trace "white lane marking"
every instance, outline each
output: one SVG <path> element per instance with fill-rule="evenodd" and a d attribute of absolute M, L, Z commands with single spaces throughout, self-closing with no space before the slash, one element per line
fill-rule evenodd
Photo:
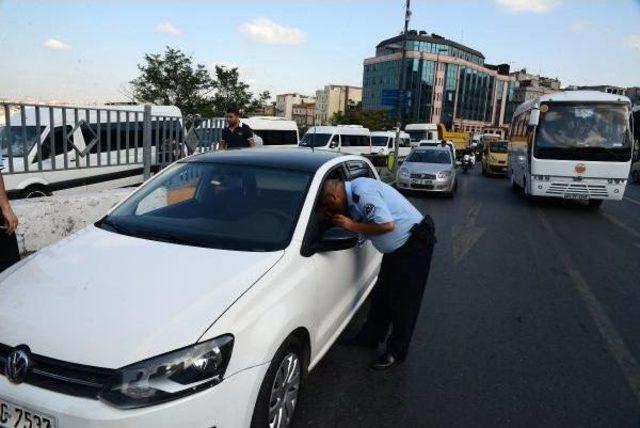
<path fill-rule="evenodd" d="M 452 248 L 454 264 L 458 264 L 474 246 L 480 239 L 485 232 L 485 228 L 476 226 L 477 217 L 480 211 L 481 203 L 477 203 L 469 209 L 465 223 L 459 226 L 457 225 L 453 225 L 452 235 L 453 241 Z"/>
<path fill-rule="evenodd" d="M 623 199 L 627 201 L 635 204 L 640 206 L 640 201 L 637 200 L 629 197 L 627 196 L 626 195 Z"/>
<path fill-rule="evenodd" d="M 602 212 L 601 215 L 606 218 L 610 222 L 624 230 L 631 235 L 637 238 L 640 238 L 640 232 L 637 231 L 633 228 L 622 221 L 618 219 L 612 215 L 604 212 Z"/>
<path fill-rule="evenodd" d="M 636 399 L 640 404 L 640 366 L 627 346 L 604 309 L 591 290 L 588 284 L 581 274 L 575 267 L 569 255 L 570 251 L 564 250 L 559 239 L 553 230 L 551 225 L 542 211 L 537 208 L 537 214 L 547 232 L 549 240 L 552 246 L 570 277 L 576 290 L 583 301 L 589 313 L 605 342 L 610 352 L 618 364 L 628 385 L 632 391 Z"/>

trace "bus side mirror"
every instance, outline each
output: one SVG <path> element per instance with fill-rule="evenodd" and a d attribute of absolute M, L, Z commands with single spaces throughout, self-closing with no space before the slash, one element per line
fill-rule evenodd
<path fill-rule="evenodd" d="M 529 124 L 529 126 L 537 126 L 539 125 L 540 115 L 540 110 L 538 109 L 532 109 L 530 113 Z"/>

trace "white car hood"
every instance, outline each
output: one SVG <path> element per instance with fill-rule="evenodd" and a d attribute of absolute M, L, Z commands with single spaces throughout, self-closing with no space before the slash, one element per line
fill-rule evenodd
<path fill-rule="evenodd" d="M 34 353 L 69 362 L 108 368 L 117 368 L 194 343 L 216 319 L 282 257 L 283 252 L 242 252 L 199 248 L 134 238 L 109 232 L 92 226 L 43 250 L 0 277 L 0 343 L 11 346 L 26 344 Z"/>

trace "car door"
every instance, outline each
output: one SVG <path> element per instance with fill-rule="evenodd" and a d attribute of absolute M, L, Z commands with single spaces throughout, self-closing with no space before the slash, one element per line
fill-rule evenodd
<path fill-rule="evenodd" d="M 317 198 L 313 211 L 309 220 L 303 244 L 303 254 L 309 274 L 304 278 L 313 294 L 312 298 L 313 303 L 310 308 L 313 312 L 315 321 L 314 325 L 315 329 L 312 334 L 313 346 L 321 353 L 333 343 L 355 309 L 362 292 L 362 242 L 356 247 L 344 250 L 317 253 L 312 252 L 308 257 L 305 253 L 305 248 L 311 248 L 332 225 L 323 220 L 318 210 L 321 201 Z M 344 163 L 335 167 L 325 176 L 323 180 L 332 179 L 345 180 L 348 176 Z"/>

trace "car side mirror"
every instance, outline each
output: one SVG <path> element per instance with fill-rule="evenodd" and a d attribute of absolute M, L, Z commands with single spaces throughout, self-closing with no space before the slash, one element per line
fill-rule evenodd
<path fill-rule="evenodd" d="M 316 253 L 339 251 L 349 249 L 355 247 L 358 243 L 358 235 L 355 234 L 342 228 L 332 227 L 324 233 L 314 249 Z"/>
<path fill-rule="evenodd" d="M 329 148 L 333 149 L 337 147 L 337 143 L 332 141 L 329 146 Z"/>

